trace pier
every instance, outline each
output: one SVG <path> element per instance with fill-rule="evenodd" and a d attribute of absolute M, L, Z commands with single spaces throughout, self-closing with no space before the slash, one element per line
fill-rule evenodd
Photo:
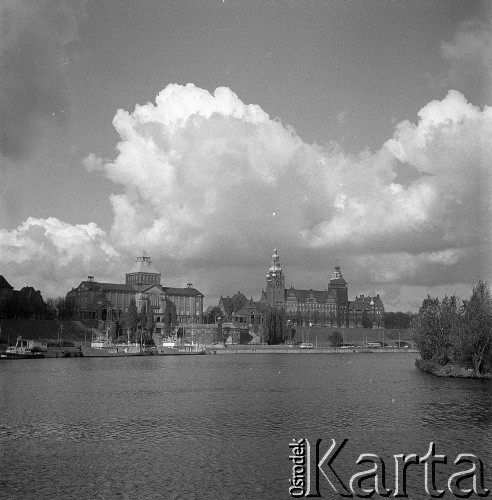
<path fill-rule="evenodd" d="M 316 354 L 342 354 L 365 353 L 418 353 L 418 350 L 414 348 L 345 348 L 347 349 L 323 347 L 308 349 L 302 349 L 298 347 L 288 347 L 281 345 L 276 346 L 252 345 L 237 345 L 233 347 L 229 346 L 209 346 L 206 348 L 207 354 L 218 354 L 222 355 L 231 354 Z"/>

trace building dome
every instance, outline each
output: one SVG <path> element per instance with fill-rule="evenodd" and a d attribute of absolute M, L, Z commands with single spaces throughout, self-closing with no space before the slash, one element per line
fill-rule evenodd
<path fill-rule="evenodd" d="M 330 279 L 330 283 L 335 284 L 346 284 L 346 282 L 344 279 L 340 269 L 340 266 L 337 264 L 334 269 L 335 269 L 332 278 Z"/>
<path fill-rule="evenodd" d="M 281 271 L 281 268 L 279 262 L 279 256 L 277 252 L 277 250 L 275 247 L 272 257 L 271 265 L 269 269 L 269 272 L 273 277 L 277 271 Z"/>
<path fill-rule="evenodd" d="M 154 284 L 160 284 L 161 277 L 161 273 L 155 269 L 149 256 L 144 251 L 142 256 L 138 257 L 130 272 L 126 274 L 126 283 L 129 284 L 139 286 Z"/>

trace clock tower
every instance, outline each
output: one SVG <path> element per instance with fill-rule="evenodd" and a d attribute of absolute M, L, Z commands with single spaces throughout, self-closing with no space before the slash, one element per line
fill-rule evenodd
<path fill-rule="evenodd" d="M 266 276 L 266 301 L 270 306 L 275 307 L 283 308 L 285 303 L 285 278 L 279 263 L 279 256 L 275 248 L 272 256 L 271 265 Z"/>

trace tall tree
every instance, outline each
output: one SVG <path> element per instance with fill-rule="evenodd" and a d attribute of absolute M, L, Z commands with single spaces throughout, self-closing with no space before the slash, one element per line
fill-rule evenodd
<path fill-rule="evenodd" d="M 286 320 L 286 315 L 284 309 L 276 309 L 275 330 L 275 339 L 274 337 L 275 344 L 283 343 L 286 339 L 287 335 Z"/>
<path fill-rule="evenodd" d="M 339 347 L 343 345 L 343 336 L 340 332 L 336 331 L 334 331 L 330 336 L 330 340 L 333 346 L 335 347 Z"/>
<path fill-rule="evenodd" d="M 363 328 L 372 328 L 372 322 L 368 314 L 366 309 L 364 309 L 362 315 L 362 319 L 361 324 Z"/>
<path fill-rule="evenodd" d="M 438 298 L 433 299 L 429 296 L 424 300 L 417 316 L 412 324 L 413 335 L 421 354 L 422 359 L 426 360 L 430 360 L 435 358 L 439 352 L 439 348 L 437 340 L 439 329 L 439 324 L 438 315 L 440 304 Z"/>
<path fill-rule="evenodd" d="M 465 367 L 473 369 L 476 374 L 487 372 L 492 370 L 492 301 L 490 289 L 484 282 L 480 281 L 473 289 L 471 299 L 463 304 L 463 320 L 459 323 L 459 327 L 455 329 L 453 339 L 453 354 L 457 361 Z"/>
<path fill-rule="evenodd" d="M 272 345 L 278 344 L 284 341 L 287 333 L 285 313 L 280 309 L 268 307 L 262 329 L 262 341 Z"/>
<path fill-rule="evenodd" d="M 145 332 L 147 329 L 147 312 L 148 304 L 145 300 L 142 304 L 141 312 L 139 316 L 139 321 L 141 329 Z"/>
<path fill-rule="evenodd" d="M 125 320 L 126 328 L 129 330 L 132 342 L 136 340 L 136 333 L 138 328 L 139 322 L 138 314 L 136 304 L 134 299 L 131 299 L 128 309 L 125 316 Z"/>
<path fill-rule="evenodd" d="M 435 361 L 440 364 L 445 364 L 450 360 L 451 352 L 451 340 L 455 330 L 461 322 L 459 300 L 455 295 L 446 298 L 445 296 L 441 303 L 438 298 L 433 299 L 429 296 L 424 300 L 417 316 L 412 322 L 412 329 L 413 335 L 421 354 L 422 359 Z"/>
<path fill-rule="evenodd" d="M 177 314 L 176 305 L 170 300 L 166 297 L 165 304 L 165 309 L 163 317 L 164 329 L 166 335 L 170 335 L 173 329 L 177 324 Z"/>
<path fill-rule="evenodd" d="M 270 337 L 270 333 L 272 326 L 271 326 L 273 321 L 272 318 L 273 311 L 271 307 L 269 306 L 268 306 L 264 319 L 264 321 L 261 330 L 261 341 L 264 343 L 269 343 Z"/>
<path fill-rule="evenodd" d="M 217 318 L 222 317 L 222 312 L 219 307 L 215 306 L 210 309 L 207 313 L 205 317 L 205 319 L 206 323 L 210 324 L 214 324 L 217 322 Z"/>
<path fill-rule="evenodd" d="M 56 300 L 52 298 L 48 298 L 46 301 L 47 315 L 47 319 L 52 319 L 50 320 L 59 319 L 58 314 L 58 310 L 56 306 Z"/>
<path fill-rule="evenodd" d="M 234 304 L 232 299 L 228 297 L 227 299 L 223 299 L 225 314 L 227 318 L 231 318 L 234 311 Z"/>
<path fill-rule="evenodd" d="M 76 312 L 75 305 L 72 299 L 67 301 L 65 297 L 59 297 L 55 300 L 55 304 L 58 309 L 59 313 L 59 319 L 72 319 Z"/>
<path fill-rule="evenodd" d="M 386 312 L 384 316 L 384 324 L 385 328 L 390 329 L 405 329 L 409 328 L 413 316 L 410 312 L 405 313 L 400 311 L 396 312 Z"/>
<path fill-rule="evenodd" d="M 318 324 L 320 318 L 320 314 L 318 310 L 316 309 L 314 309 L 311 315 L 311 318 L 313 322 L 315 325 Z"/>
<path fill-rule="evenodd" d="M 242 309 L 246 303 L 247 299 L 241 292 L 237 292 L 232 298 L 233 306 L 233 313 L 238 311 Z"/>
<path fill-rule="evenodd" d="M 147 343 L 151 341 L 152 340 L 155 327 L 155 321 L 154 314 L 152 308 L 150 304 L 149 303 L 146 312 L 146 332 L 147 330 L 146 341 Z"/>
<path fill-rule="evenodd" d="M 299 306 L 298 305 L 295 315 L 295 321 L 298 326 L 299 326 L 302 324 L 303 316 L 302 312 Z"/>
<path fill-rule="evenodd" d="M 331 326 L 333 327 L 336 317 L 334 313 L 332 312 L 330 312 L 329 317 L 329 321 Z"/>

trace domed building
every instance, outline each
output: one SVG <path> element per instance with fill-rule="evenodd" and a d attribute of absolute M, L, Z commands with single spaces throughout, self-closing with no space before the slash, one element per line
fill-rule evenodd
<path fill-rule="evenodd" d="M 67 303 L 71 304 L 77 319 L 97 320 L 111 323 L 122 319 L 126 313 L 131 301 L 135 302 L 138 313 L 151 307 L 156 325 L 156 329 L 160 328 L 162 317 L 165 312 L 166 304 L 169 299 L 176 307 L 177 318 L 180 323 L 201 323 L 203 316 L 203 294 L 193 287 L 189 282 L 185 288 L 166 287 L 161 285 L 161 274 L 155 269 L 149 256 L 144 251 L 142 256 L 138 257 L 132 269 L 126 274 L 125 284 L 96 282 L 92 275 L 66 294 Z"/>

